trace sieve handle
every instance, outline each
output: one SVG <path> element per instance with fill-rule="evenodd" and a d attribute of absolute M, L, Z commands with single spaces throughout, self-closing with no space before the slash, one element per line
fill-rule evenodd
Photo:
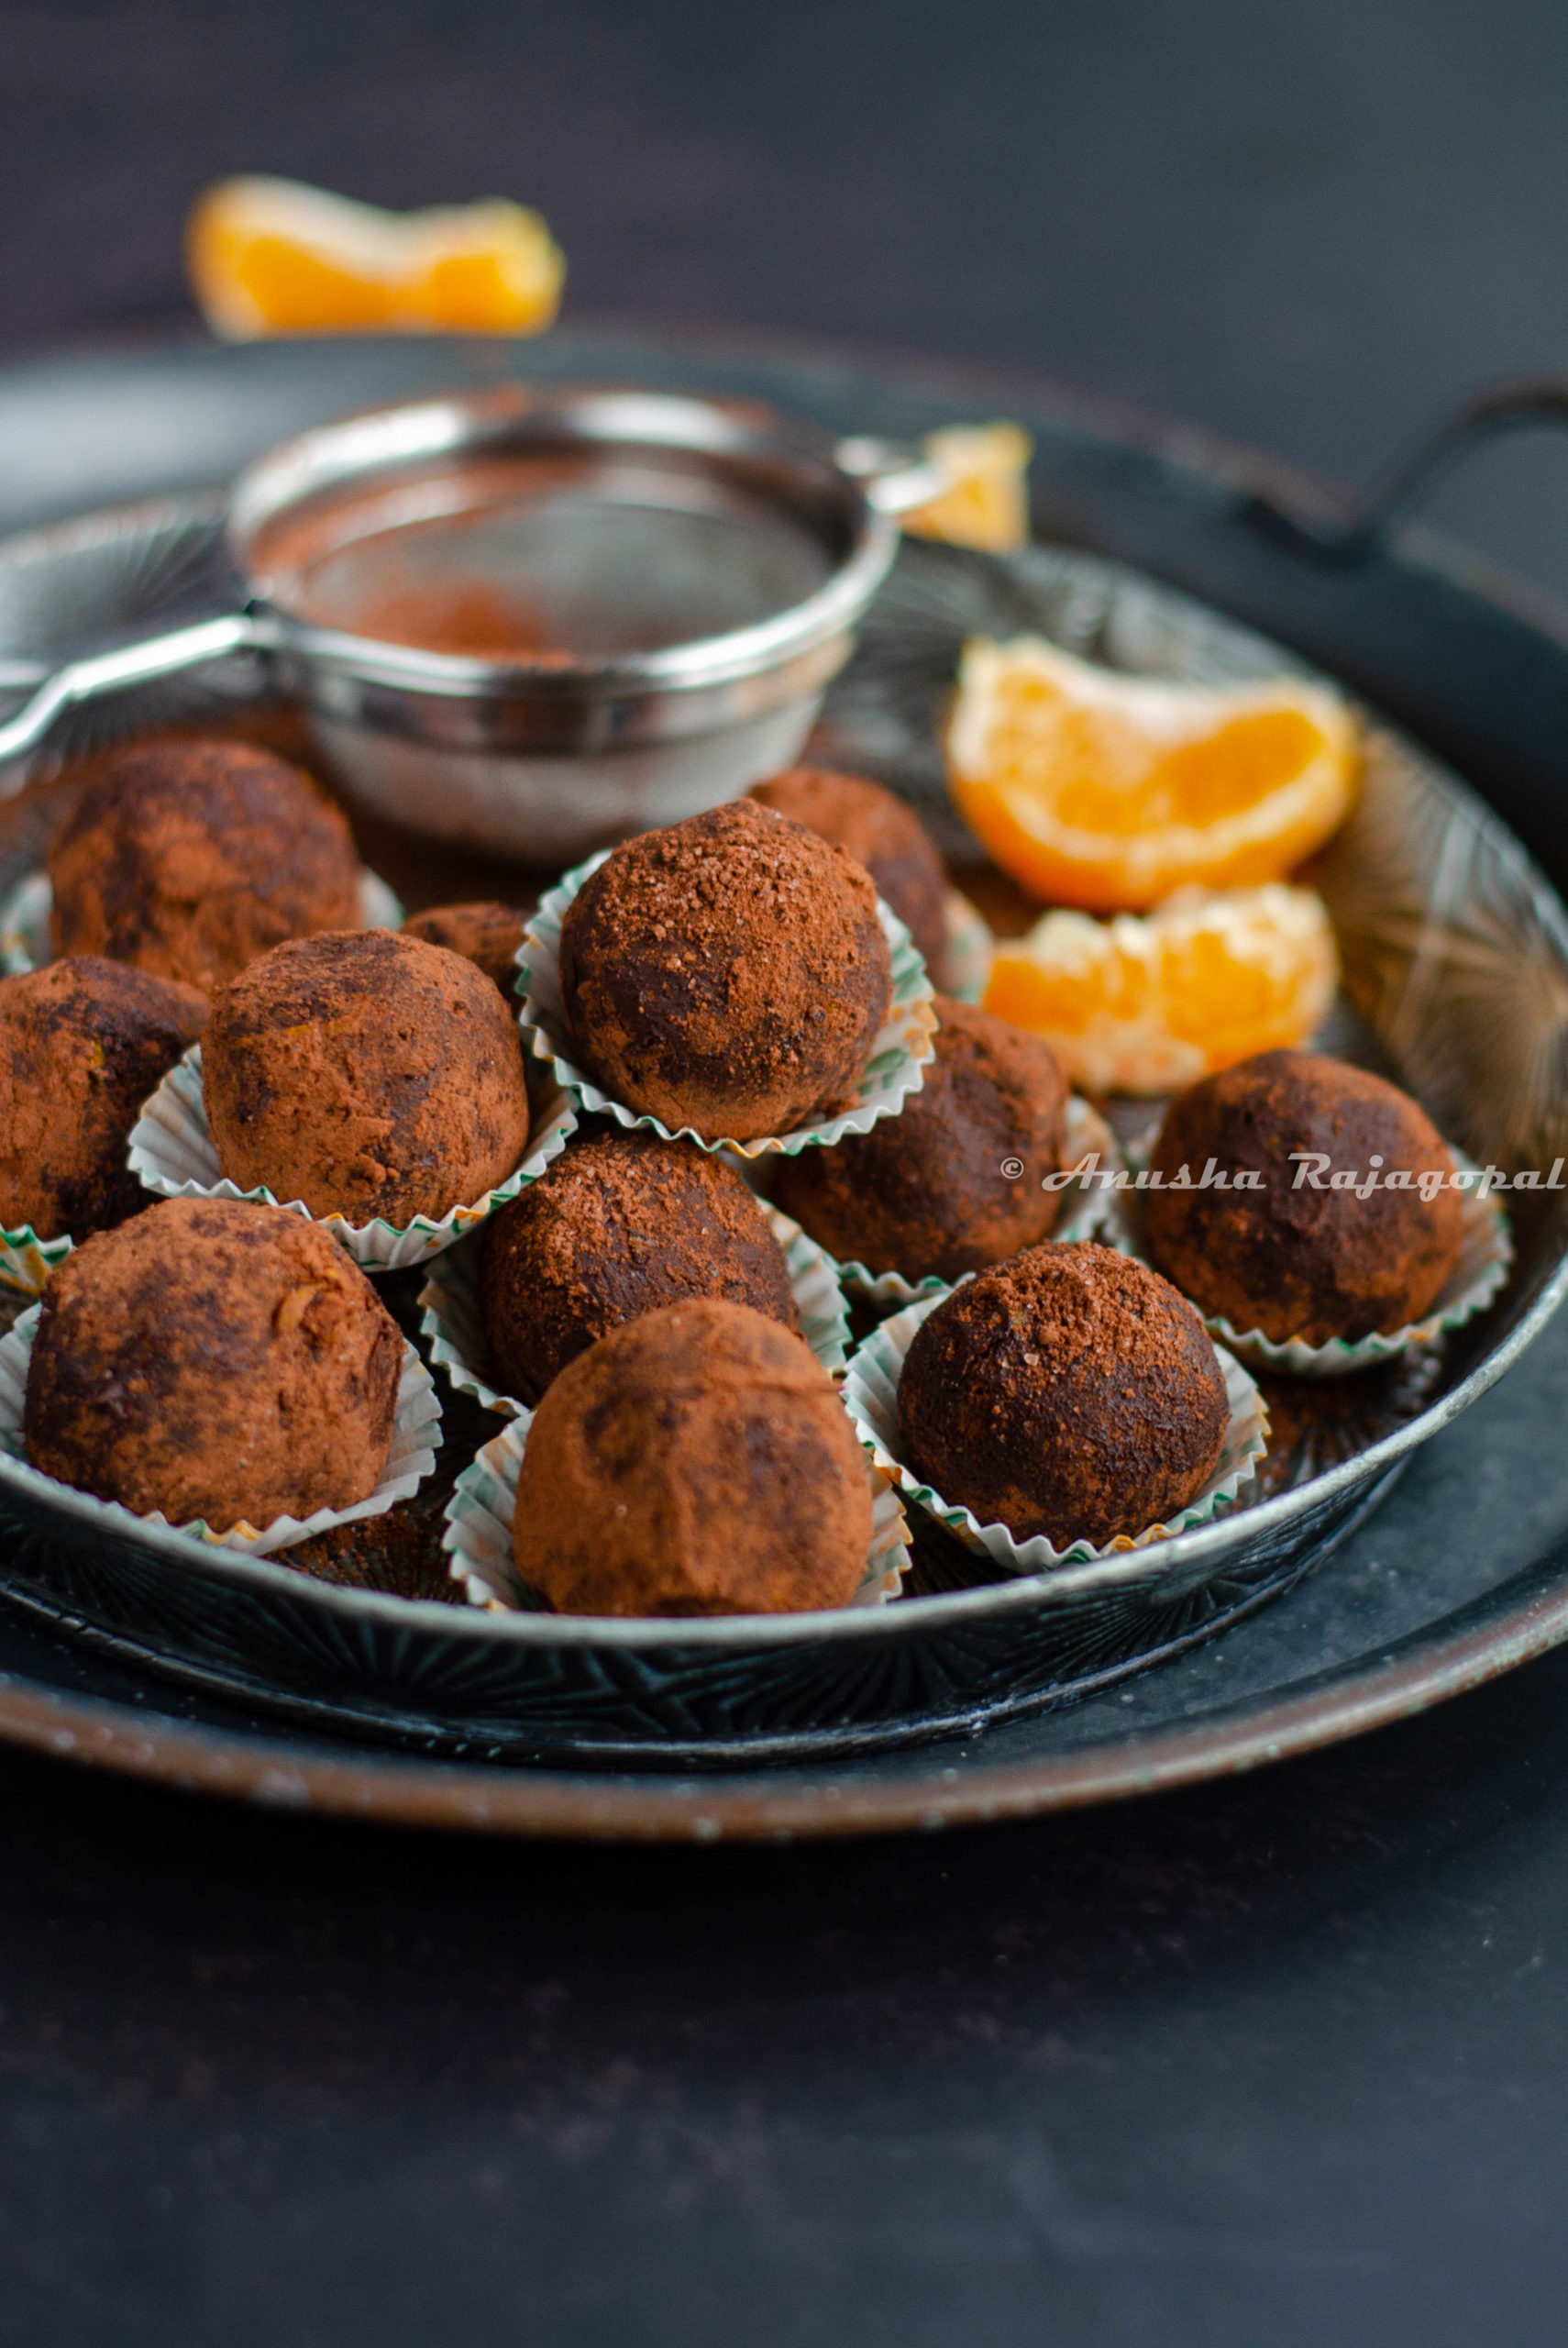
<path fill-rule="evenodd" d="M 869 503 L 880 513 L 895 518 L 935 499 L 948 486 L 944 476 L 915 446 L 869 436 L 857 436 L 840 440 L 834 452 L 837 466 L 859 482 Z"/>
<path fill-rule="evenodd" d="M 69 662 L 47 676 L 19 710 L 0 725 L 0 799 L 16 795 L 27 780 L 26 758 L 41 744 L 55 723 L 68 710 L 109 695 L 183 672 L 241 650 L 264 648 L 271 638 L 259 618 L 247 611 L 206 619 Z"/>
<path fill-rule="evenodd" d="M 1383 545 L 1390 533 L 1409 517 L 1455 466 L 1477 448 L 1521 426 L 1538 424 L 1568 424 L 1568 376 L 1541 376 L 1508 380 L 1485 389 L 1432 428 L 1388 468 L 1367 493 L 1332 519 L 1290 511 L 1260 495 L 1247 500 L 1245 512 L 1258 527 L 1296 552 L 1324 564 L 1349 566 L 1364 561 Z"/>

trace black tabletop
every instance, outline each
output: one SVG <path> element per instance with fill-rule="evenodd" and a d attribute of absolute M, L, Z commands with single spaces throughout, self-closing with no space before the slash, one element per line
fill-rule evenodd
<path fill-rule="evenodd" d="M 182 1800 L 17 1755 L 0 1757 L 0 2342 L 587 2348 L 1088 2343 L 1137 2348 L 1558 2342 L 1568 2157 L 1568 1654 L 1393 1732 L 1209 1791 L 1026 1827 L 814 1850 L 635 1854 L 428 1842 Z M 1363 478 L 1417 424 L 1485 376 L 1568 362 L 1568 17 L 1545 5 L 1166 0 L 798 0 L 787 9 L 718 0 L 238 0 L 207 12 L 138 0 L 2 4 L 0 328 L 6 348 L 182 328 L 178 224 L 194 187 L 219 171 L 277 169 L 397 204 L 505 191 L 542 206 L 569 250 L 575 308 L 803 328 L 1042 371 L 1160 407 L 1345 478 Z M 1443 517 L 1550 589 L 1568 593 L 1568 452 L 1545 443 L 1492 455 L 1444 499 Z"/>

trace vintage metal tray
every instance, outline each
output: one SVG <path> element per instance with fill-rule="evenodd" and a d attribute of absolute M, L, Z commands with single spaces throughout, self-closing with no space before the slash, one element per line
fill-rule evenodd
<path fill-rule="evenodd" d="M 1137 1782 L 1144 1763 L 1083 1763 L 1107 1703 L 1119 1749 L 1136 1713 L 1248 1646 L 1290 1680 L 1307 1656 L 1345 1668 L 1338 1562 L 1272 1615 L 1243 1622 L 1344 1539 L 1421 1443 L 1467 1440 L 1477 1417 L 1458 1420 L 1550 1317 L 1563 1277 L 1562 1197 L 1520 1200 L 1518 1268 L 1503 1302 L 1452 1346 L 1425 1389 L 1362 1395 L 1347 1421 L 1292 1427 L 1279 1453 L 1305 1480 L 1146 1559 L 1045 1582 L 944 1589 L 952 1561 L 926 1557 L 922 1596 L 879 1613 L 779 1623 L 576 1625 L 540 1616 L 502 1622 L 305 1584 L 285 1567 L 225 1559 L 192 1570 L 138 1541 L 107 1548 L 69 1503 L 7 1493 L 0 1668 L 16 1657 L 17 1684 L 0 1688 L 0 1729 L 125 1759 L 122 1729 L 110 1713 L 84 1725 L 63 1691 L 136 1689 L 167 1716 L 142 1765 L 209 1782 L 215 1776 L 344 1806 L 563 1831 L 756 1831 L 964 1814 Z M 1371 1033 L 1474 1155 L 1550 1166 L 1565 1123 L 1562 1036 L 1568 985 L 1562 911 L 1515 841 L 1432 759 L 1384 728 L 1358 829 L 1325 863 L 1353 992 Z M 1286 581 L 1299 577 L 1297 644 L 1336 656 L 1329 581 L 1250 526 L 1237 473 L 1158 449 L 1019 385 L 954 387 L 896 370 L 867 370 L 580 336 L 520 353 L 523 366 L 750 389 L 835 424 L 914 431 L 957 413 L 1021 412 L 1041 437 L 1040 486 L 1047 520 L 1103 502 L 1101 544 L 1140 554 L 1139 532 L 1211 571 L 1234 534 L 1235 601 L 1290 624 Z M 830 739 L 917 791 L 929 776 L 930 709 L 965 626 L 1033 619 L 1127 666 L 1237 675 L 1281 657 L 1212 614 L 1085 555 L 1038 549 L 1008 568 L 911 548 L 830 713 Z M 170 414 L 199 413 L 208 439 L 182 480 L 226 467 L 297 421 L 495 363 L 495 348 L 352 345 L 78 362 L 71 380 L 86 492 L 171 487 Z M 1432 659 L 1436 703 L 1453 703 L 1455 626 L 1568 666 L 1561 648 L 1441 563 L 1377 553 L 1347 587 L 1353 604 L 1400 580 L 1391 691 L 1379 693 L 1375 643 L 1334 664 L 1411 721 L 1413 618 L 1425 602 L 1451 659 Z M 170 511 L 164 556 L 119 577 L 134 596 L 198 593 L 203 510 Z M 1008 1740 L 1035 1738 L 1026 1790 L 978 1792 L 969 1740 L 983 1729 L 993 1771 Z M 31 639 L 19 548 L 0 559 L 1 652 L 56 649 Z M 55 382 L 43 369 L 0 381 L 0 411 L 37 437 Z M 1518 706 L 1512 765 L 1492 764 L 1515 796 L 1541 722 Z M 70 559 L 102 578 L 121 536 L 74 532 Z M 1458 1669 L 1501 1667 L 1527 1636 L 1505 1607 L 1506 1633 Z M 1233 1624 L 1222 1643 L 1121 1688 L 1128 1671 Z M 1332 1618 L 1295 1651 L 1278 1631 L 1306 1603 Z M 1252 1749 L 1233 1728 L 1213 1744 L 1213 1767 Z M 117 413 L 160 419 L 141 439 L 110 420 Z M 849 1810 L 846 1771 L 871 1773 Z M 1061 1722 L 1079 1756 L 1063 1776 Z M 296 1725 L 259 1734 L 263 1713 Z"/>

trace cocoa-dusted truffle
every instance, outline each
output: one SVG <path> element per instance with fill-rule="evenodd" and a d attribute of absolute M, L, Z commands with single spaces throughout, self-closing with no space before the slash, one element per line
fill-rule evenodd
<path fill-rule="evenodd" d="M 515 1497 L 514 1555 L 520 1577 L 564 1613 L 678 1616 L 790 1611 L 845 1604 L 867 1573 L 873 1513 L 865 1458 L 831 1380 L 801 1339 L 745 1304 L 700 1300 L 662 1309 L 624 1324 L 570 1362 L 546 1393 L 530 1430 Z"/>
<path fill-rule="evenodd" d="M 541 1177 L 488 1223 L 480 1240 L 480 1289 L 491 1366 L 503 1391 L 534 1404 L 569 1361 L 624 1321 L 695 1297 L 720 1298 L 751 1306 L 793 1331 L 797 1322 L 787 1265 L 761 1209 L 737 1172 L 716 1157 L 645 1131 L 605 1131 L 571 1143 Z"/>
<path fill-rule="evenodd" d="M 1150 1164 L 1162 1183 L 1146 1195 L 1148 1245 L 1158 1266 L 1209 1316 L 1226 1318 L 1240 1335 L 1256 1330 L 1278 1343 L 1297 1337 L 1313 1345 L 1396 1330 L 1421 1318 L 1454 1271 L 1463 1236 L 1463 1196 L 1447 1183 L 1455 1161 L 1418 1103 L 1380 1077 L 1323 1056 L 1279 1049 L 1205 1078 L 1176 1098 L 1165 1113 Z M 1376 1173 L 1380 1184 L 1364 1199 L 1342 1183 Z M 1229 1186 L 1198 1187 L 1210 1159 Z M 1193 1187 L 1172 1188 L 1185 1164 Z"/>
<path fill-rule="evenodd" d="M 306 773 L 258 747 L 223 740 L 190 740 L 128 750 L 89 784 L 49 854 L 55 953 L 96 953 L 207 990 L 234 974 L 264 949 L 288 937 L 354 925 L 359 917 L 360 869 L 347 822 Z"/>
<path fill-rule="evenodd" d="M 1060 1196 L 1042 1184 L 1058 1167 L 1067 1087 L 1058 1063 L 1044 1042 L 978 1009 L 939 995 L 934 1059 L 927 1065 L 922 1089 L 907 1099 L 899 1118 L 881 1121 L 865 1136 L 848 1135 L 832 1149 L 811 1149 L 783 1161 L 773 1187 L 774 1202 L 835 1257 L 918 1279 L 933 1274 L 950 1281 L 1045 1238 L 1059 1209 Z"/>
<path fill-rule="evenodd" d="M 514 1009 L 515 955 L 524 934 L 524 916 L 514 909 L 494 901 L 433 908 L 410 916 L 403 924 L 403 934 L 458 953 L 480 968 L 499 988 L 510 1008 Z"/>
<path fill-rule="evenodd" d="M 337 1213 L 357 1224 L 379 1216 L 396 1226 L 475 1202 L 511 1175 L 526 1150 L 529 1113 L 518 1030 L 490 980 L 472 963 L 442 947 L 386 930 L 332 933 L 276 947 L 215 991 L 202 1052 L 207 1118 L 223 1174 L 244 1191 L 264 1185 L 281 1201 L 301 1200 L 315 1216 Z"/>
<path fill-rule="evenodd" d="M 144 1102 L 205 1024 L 207 999 L 195 990 L 95 956 L 65 958 L 38 971 L 0 980 L 0 1225 L 30 1224 L 39 1238 L 83 1237 L 120 1222 L 148 1203 L 148 1195 L 126 1164 L 127 1138 Z"/>
<path fill-rule="evenodd" d="M 891 1001 L 890 957 L 877 918 L 874 889 L 863 867 L 803 826 L 743 800 L 622 844 L 583 885 L 563 921 L 560 955 L 561 995 L 572 1046 L 585 1066 L 615 1099 L 675 1128 L 689 1126 L 705 1138 L 747 1138 L 791 1131 L 854 1095 Z"/>
<path fill-rule="evenodd" d="M 350 1506 L 371 1494 L 385 1469 L 403 1351 L 398 1329 L 364 1275 L 330 1235 L 284 1210 L 223 1201 L 170 1200 L 76 1249 L 50 1278 L 34 1340 L 22 1427 L 28 1461 L 54 1478 L 145 1514 L 160 1510 L 173 1524 L 203 1519 L 215 1531 Z"/>
<path fill-rule="evenodd" d="M 1187 1506 L 1216 1472 L 1228 1422 L 1228 1399 L 1213 1346 L 1190 1304 L 1161 1277 L 1132 1258 L 1092 1243 L 1033 1246 L 955 1290 L 920 1325 L 907 1353 L 899 1384 L 899 1427 L 905 1462 L 948 1501 L 966 1506 L 981 1523 L 1000 1522 L 1021 1541 L 1043 1534 L 1058 1550 L 1081 1538 L 1099 1547 L 1119 1535 L 1134 1536 Z"/>
<path fill-rule="evenodd" d="M 911 807 L 878 783 L 827 769 L 795 766 L 755 784 L 750 795 L 761 803 L 798 822 L 848 852 L 869 872 L 878 893 L 906 925 L 917 948 L 934 975 L 940 971 L 945 950 L 944 914 L 947 884 L 938 852 Z"/>

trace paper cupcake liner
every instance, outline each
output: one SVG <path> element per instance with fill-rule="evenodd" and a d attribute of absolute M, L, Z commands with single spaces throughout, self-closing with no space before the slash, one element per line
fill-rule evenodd
<path fill-rule="evenodd" d="M 450 1577 L 463 1585 L 470 1604 L 507 1611 L 539 1611 L 537 1601 L 517 1578 L 512 1535 L 518 1480 L 533 1413 L 520 1408 L 506 1428 L 483 1446 L 459 1477 L 447 1508 L 443 1546 L 450 1557 Z M 889 1477 L 868 1458 L 866 1464 L 873 1500 L 873 1532 L 865 1578 L 846 1603 L 851 1608 L 883 1604 L 898 1598 L 908 1562 L 909 1530 L 901 1502 Z"/>
<path fill-rule="evenodd" d="M 55 959 L 50 928 L 52 907 L 52 885 L 47 871 L 35 871 L 25 878 L 0 903 L 0 971 L 6 975 L 23 975 Z M 388 885 L 369 869 L 362 869 L 360 879 L 360 927 L 401 928 L 404 914 L 401 903 Z"/>
<path fill-rule="evenodd" d="M 1299 1337 L 1276 1342 L 1257 1329 L 1238 1333 L 1227 1318 L 1204 1313 L 1192 1299 L 1206 1329 L 1226 1347 L 1257 1368 L 1308 1379 L 1332 1379 L 1375 1368 L 1464 1324 L 1494 1301 L 1506 1283 L 1515 1257 L 1507 1213 L 1496 1195 L 1468 1189 L 1463 1195 L 1461 1247 L 1454 1271 L 1426 1316 L 1392 1333 L 1374 1333 L 1356 1341 L 1332 1339 L 1315 1346 Z M 1152 1264 L 1145 1239 L 1140 1193 L 1132 1189 L 1110 1195 L 1118 1203 L 1106 1229 L 1107 1243 Z M 1158 1128 L 1154 1125 L 1126 1145 L 1132 1178 L 1147 1170 Z M 1452 1143 L 1448 1145 L 1457 1168 L 1481 1181 L 1481 1169 Z"/>
<path fill-rule="evenodd" d="M 73 1242 L 70 1235 L 40 1240 L 29 1224 L 0 1231 L 0 1290 L 17 1295 L 39 1296 L 51 1272 L 72 1251 Z"/>
<path fill-rule="evenodd" d="M 514 1417 L 528 1408 L 520 1400 L 491 1386 L 473 1365 L 486 1361 L 487 1349 L 478 1288 L 477 1249 L 460 1246 L 438 1257 L 418 1301 L 422 1309 L 421 1333 L 429 1342 L 430 1357 L 444 1369 L 454 1388 L 503 1416 Z M 784 1255 L 802 1337 L 829 1375 L 843 1371 L 849 1346 L 849 1326 L 836 1272 L 831 1258 L 791 1221 L 763 1200 L 757 1202 Z"/>
<path fill-rule="evenodd" d="M 931 978 L 904 925 L 879 898 L 877 914 L 892 959 L 893 1000 L 850 1108 L 830 1119 L 784 1135 L 738 1140 L 728 1136 L 706 1137 L 689 1126 L 672 1130 L 660 1120 L 613 1100 L 571 1061 L 561 1002 L 558 961 L 561 925 L 568 908 L 585 882 L 613 851 L 605 849 L 569 873 L 544 897 L 529 921 L 516 955 L 524 1048 L 551 1066 L 557 1081 L 582 1111 L 612 1116 L 625 1128 L 646 1127 L 667 1139 L 685 1138 L 708 1152 L 727 1151 L 745 1160 L 777 1152 L 792 1155 L 810 1146 L 832 1146 L 849 1133 L 865 1134 L 879 1118 L 898 1113 L 906 1096 L 922 1084 L 924 1067 L 933 1055 L 935 1021 Z"/>
<path fill-rule="evenodd" d="M 284 1207 L 331 1232 L 367 1271 L 401 1268 L 421 1262 L 448 1247 L 538 1177 L 560 1151 L 578 1123 L 569 1102 L 559 1093 L 536 1114 L 526 1157 L 507 1180 L 471 1203 L 456 1206 L 439 1220 L 419 1216 L 401 1227 L 379 1218 L 356 1225 L 338 1213 L 315 1218 L 301 1200 L 281 1200 L 265 1185 L 244 1191 L 222 1176 L 206 1116 L 203 1092 L 201 1047 L 197 1044 L 175 1065 L 143 1108 L 130 1135 L 127 1163 L 146 1188 L 162 1196 L 242 1200 Z"/>
<path fill-rule="evenodd" d="M 888 1312 L 946 1292 L 949 1283 L 934 1274 L 915 1280 L 898 1271 L 874 1272 L 856 1260 L 834 1264 L 845 1292 L 873 1310 Z M 1088 1103 L 1075 1094 L 1069 1096 L 1064 1121 L 1063 1151 L 1064 1170 L 1078 1164 L 1092 1152 L 1098 1152 L 1100 1167 L 1118 1170 L 1124 1162 L 1111 1128 Z M 1108 1193 L 1097 1186 L 1091 1190 L 1064 1190 L 1064 1213 L 1047 1237 L 1061 1244 L 1092 1237 L 1117 1246 L 1109 1227 L 1115 1221 L 1114 1192 Z"/>
<path fill-rule="evenodd" d="M 944 899 L 944 918 L 943 991 L 957 1000 L 978 1006 L 983 1001 L 990 973 L 995 942 L 988 922 L 969 900 L 955 889 L 949 889 Z"/>
<path fill-rule="evenodd" d="M 1196 1499 L 1168 1521 L 1098 1546 L 1083 1540 L 1058 1550 L 1043 1534 L 1021 1542 L 999 1522 L 982 1525 L 967 1508 L 950 1503 L 901 1463 L 899 1457 L 897 1389 L 903 1363 L 916 1330 L 951 1290 L 923 1299 L 881 1324 L 853 1357 L 842 1389 L 846 1408 L 872 1462 L 895 1479 L 901 1491 L 958 1538 L 966 1548 L 1012 1574 L 1026 1575 L 1099 1561 L 1146 1547 L 1203 1523 L 1230 1509 L 1265 1453 L 1270 1422 L 1260 1393 L 1244 1368 L 1219 1345 L 1214 1351 L 1226 1386 L 1230 1415 L 1220 1461 L 1212 1478 Z"/>
<path fill-rule="evenodd" d="M 391 1449 L 381 1479 L 370 1496 L 343 1510 L 318 1510 L 304 1521 L 284 1513 L 259 1530 L 244 1520 L 218 1533 L 201 1519 L 173 1526 L 161 1511 L 140 1514 L 118 1503 L 77 1492 L 110 1528 L 152 1525 L 170 1528 L 206 1547 L 228 1548 L 255 1556 L 269 1555 L 337 1526 L 382 1514 L 413 1493 L 435 1467 L 435 1453 L 441 1442 L 440 1408 L 433 1379 L 413 1346 L 404 1340 Z M 22 1420 L 29 1362 L 42 1305 L 34 1305 L 0 1339 L 0 1446 L 9 1456 L 15 1469 L 47 1491 L 62 1490 L 58 1480 L 27 1462 L 22 1435 Z"/>

